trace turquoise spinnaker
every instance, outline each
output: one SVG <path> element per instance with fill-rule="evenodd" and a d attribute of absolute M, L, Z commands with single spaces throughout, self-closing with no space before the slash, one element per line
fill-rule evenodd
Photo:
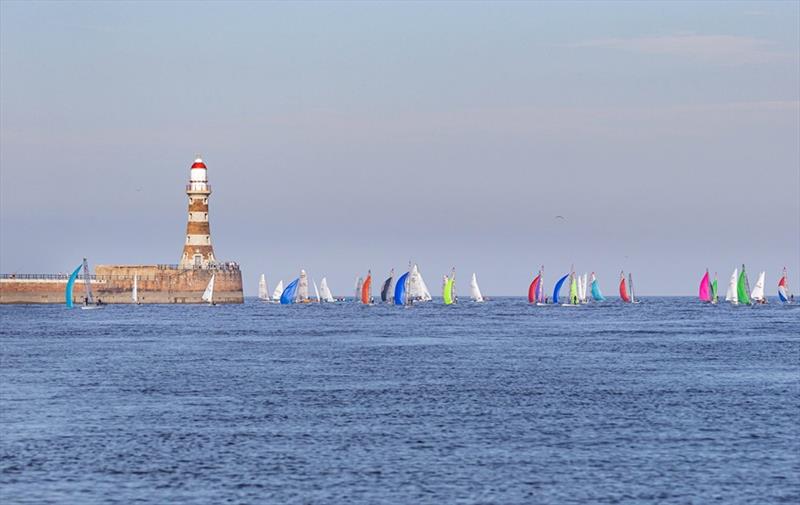
<path fill-rule="evenodd" d="M 399 278 L 395 287 L 394 300 L 395 305 L 405 305 L 405 299 L 406 281 L 410 272 L 406 272 Z"/>
<path fill-rule="evenodd" d="M 70 276 L 67 284 L 65 293 L 66 303 L 67 308 L 73 308 L 73 289 L 75 281 L 80 272 L 83 265 L 81 264 L 76 268 Z"/>
<path fill-rule="evenodd" d="M 558 304 L 559 302 L 559 293 L 565 280 L 569 277 L 569 274 L 565 274 L 562 278 L 559 279 L 554 288 L 553 299 L 553 304 Z"/>
<path fill-rule="evenodd" d="M 290 304 L 294 303 L 295 295 L 299 281 L 299 278 L 297 278 L 289 284 L 286 288 L 281 295 L 280 300 L 280 304 Z"/>
<path fill-rule="evenodd" d="M 596 279 L 592 281 L 591 290 L 592 295 L 594 300 L 597 301 L 604 301 L 605 299 L 602 294 L 599 287 L 598 282 Z"/>

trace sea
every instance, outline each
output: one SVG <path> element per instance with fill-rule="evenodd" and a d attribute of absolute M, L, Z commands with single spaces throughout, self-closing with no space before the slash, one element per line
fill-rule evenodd
<path fill-rule="evenodd" d="M 249 299 L 242 305 L 117 305 L 98 310 L 70 310 L 60 306 L 0 306 L 0 502 L 4 504 L 224 504 L 233 503 L 321 504 L 745 504 L 800 503 L 800 305 L 780 305 L 776 299 L 764 306 L 703 305 L 693 298 L 651 297 L 634 306 L 613 301 L 577 307 L 535 307 L 520 298 L 498 298 L 479 304 L 463 301 L 448 307 L 438 301 L 407 307 L 348 303 L 280 306 Z"/>

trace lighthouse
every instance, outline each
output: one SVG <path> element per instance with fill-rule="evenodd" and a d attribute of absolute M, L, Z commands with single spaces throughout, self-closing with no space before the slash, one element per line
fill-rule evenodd
<path fill-rule="evenodd" d="M 189 182 L 186 187 L 186 193 L 188 197 L 188 221 L 184 247 L 179 267 L 184 268 L 205 268 L 216 262 L 211 241 L 208 213 L 208 202 L 211 191 L 207 176 L 207 167 L 199 155 L 191 165 Z"/>

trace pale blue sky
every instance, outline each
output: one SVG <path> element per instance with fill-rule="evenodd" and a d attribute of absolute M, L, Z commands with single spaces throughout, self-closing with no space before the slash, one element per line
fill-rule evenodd
<path fill-rule="evenodd" d="M 0 269 L 4 272 L 65 272 L 85 255 L 95 263 L 178 262 L 187 218 L 183 188 L 194 153 L 202 153 L 210 169 L 212 234 L 218 258 L 241 262 L 250 295 L 261 271 L 273 282 L 305 268 L 317 279 L 326 274 L 335 293 L 350 294 L 355 276 L 370 267 L 379 277 L 415 258 L 432 286 L 454 264 L 464 280 L 474 270 L 489 294 L 524 294 L 532 271 L 544 262 L 551 279 L 574 263 L 579 271 L 598 271 L 605 290 L 612 291 L 620 268 L 634 271 L 641 294 L 692 294 L 706 266 L 724 278 L 743 261 L 751 272 L 766 269 L 771 287 L 784 264 L 791 269 L 793 286 L 800 284 L 800 18 L 798 2 L 536 3 L 229 3 L 3 2 L 0 8 Z"/>

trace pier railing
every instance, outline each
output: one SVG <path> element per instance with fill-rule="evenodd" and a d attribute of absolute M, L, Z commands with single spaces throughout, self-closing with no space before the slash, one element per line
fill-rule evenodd
<path fill-rule="evenodd" d="M 154 266 L 159 270 L 203 270 L 227 272 L 236 272 L 240 270 L 238 263 L 234 262 L 218 262 L 203 266 L 181 267 L 177 264 L 159 264 Z M 41 280 L 45 281 L 52 280 L 68 280 L 70 273 L 1 273 L 0 279 L 7 280 Z M 88 277 L 93 280 L 131 279 L 133 275 L 100 275 L 92 274 Z M 82 273 L 78 278 L 79 280 L 84 278 Z M 141 279 L 145 280 L 146 276 L 142 276 Z M 152 265 L 145 266 L 152 268 Z"/>

